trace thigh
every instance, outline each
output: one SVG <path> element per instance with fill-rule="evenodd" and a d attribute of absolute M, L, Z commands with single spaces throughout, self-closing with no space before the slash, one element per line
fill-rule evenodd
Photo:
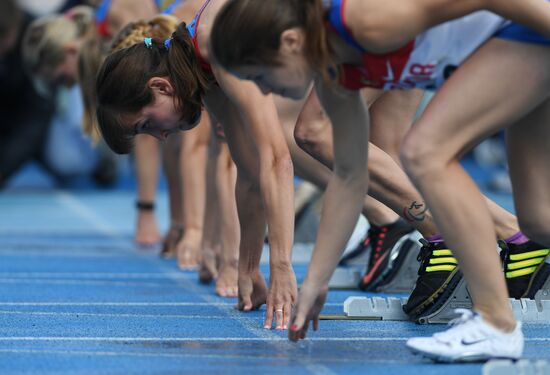
<path fill-rule="evenodd" d="M 512 180 L 515 204 L 518 217 L 523 224 L 549 223 L 550 219 L 550 110 L 550 98 L 533 111 L 507 130 L 507 140 L 510 175 Z"/>
<path fill-rule="evenodd" d="M 370 141 L 397 160 L 401 143 L 406 133 L 410 130 L 413 120 L 423 96 L 423 91 L 419 90 L 395 90 L 386 92 L 372 104 L 369 110 L 370 116 Z"/>
<path fill-rule="evenodd" d="M 446 161 L 457 158 L 483 138 L 518 121 L 547 98 L 549 93 L 550 72 L 548 68 L 550 61 L 550 48 L 538 45 L 514 42 L 497 39 L 491 39 L 462 64 L 436 94 L 406 138 L 408 151 L 420 155 L 436 156 L 438 160 Z"/>

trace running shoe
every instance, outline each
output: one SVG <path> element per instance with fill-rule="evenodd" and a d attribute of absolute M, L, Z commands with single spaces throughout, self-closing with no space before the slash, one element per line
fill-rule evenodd
<path fill-rule="evenodd" d="M 399 257 L 399 252 L 406 250 L 403 245 L 414 231 L 414 228 L 401 219 L 387 226 L 371 226 L 368 235 L 368 243 L 365 241 L 366 246 L 371 246 L 371 251 L 365 275 L 361 279 L 359 286 L 360 289 L 366 291 L 375 291 L 377 286 L 385 282 L 392 271 L 400 266 L 399 261 L 402 263 L 404 256 Z"/>
<path fill-rule="evenodd" d="M 367 255 L 370 250 L 372 224 L 365 234 L 362 240 L 352 249 L 348 251 L 344 255 L 339 262 L 338 267 L 345 267 L 359 264 L 364 265 L 365 260 Z"/>
<path fill-rule="evenodd" d="M 480 314 L 464 309 L 458 309 L 454 311 L 462 316 L 450 322 L 451 327 L 446 331 L 437 333 L 430 337 L 412 338 L 407 341 L 407 347 L 416 353 L 440 362 L 469 362 L 486 361 L 493 358 L 510 359 L 514 360 L 519 359 L 522 355 L 524 344 L 524 338 L 521 328 L 521 323 L 517 322 L 514 330 L 509 333 L 503 332 L 487 323 Z"/>
<path fill-rule="evenodd" d="M 415 287 L 403 308 L 404 311 L 411 319 L 416 321 L 420 316 L 428 314 L 436 310 L 443 305 L 450 296 L 458 284 L 462 277 L 462 273 L 459 271 L 458 262 L 453 256 L 451 250 L 448 249 L 444 242 L 431 242 L 421 239 L 420 241 L 423 245 L 417 259 L 421 263 L 418 273 L 418 277 Z"/>
<path fill-rule="evenodd" d="M 546 263 L 550 253 L 550 249 L 531 241 L 518 245 L 499 241 L 500 253 L 503 264 L 504 273 L 510 297 L 518 299 L 521 298 L 528 298 L 533 299 L 536 293 L 544 284 L 550 276 L 550 264 Z"/>

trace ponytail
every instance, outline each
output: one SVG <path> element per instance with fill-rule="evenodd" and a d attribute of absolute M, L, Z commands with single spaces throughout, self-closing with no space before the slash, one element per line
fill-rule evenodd
<path fill-rule="evenodd" d="M 202 99 L 207 89 L 207 81 L 196 56 L 191 38 L 184 23 L 177 25 L 176 21 L 170 29 L 168 21 L 172 16 L 158 16 L 148 22 L 142 21 L 129 24 L 113 39 L 112 52 L 105 60 L 100 69 L 96 79 L 97 107 L 96 113 L 100 131 L 107 144 L 117 153 L 128 153 L 132 148 L 133 129 L 128 129 L 121 121 L 121 115 L 136 113 L 153 101 L 153 94 L 147 83 L 153 77 L 168 77 L 175 90 L 174 100 L 176 108 L 181 111 L 185 120 L 190 123 L 196 122 L 200 116 L 202 105 Z M 165 41 L 171 37 L 170 48 L 166 48 Z M 144 42 L 144 38 L 151 38 L 148 46 Z"/>
<path fill-rule="evenodd" d="M 172 41 L 170 44 L 167 68 L 170 79 L 174 87 L 177 98 L 184 98 L 184 104 L 182 108 L 185 117 L 191 123 L 199 119 L 202 109 L 202 98 L 204 97 L 208 84 L 208 82 L 196 54 L 192 39 L 186 27 L 185 23 L 181 23 L 172 35 Z M 196 79 L 188 79 L 193 76 Z"/>

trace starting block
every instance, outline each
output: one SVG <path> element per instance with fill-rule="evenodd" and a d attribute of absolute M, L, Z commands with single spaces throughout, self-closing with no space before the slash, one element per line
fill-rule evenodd
<path fill-rule="evenodd" d="M 409 235 L 404 237 L 396 243 L 390 255 L 394 257 L 401 255 L 405 257 L 402 262 L 402 266 L 397 270 L 393 276 L 387 275 L 391 280 L 384 284 L 379 285 L 376 289 L 377 292 L 392 293 L 408 293 L 412 292 L 417 276 L 419 265 L 417 258 L 421 246 L 419 240 L 422 236 L 419 232 L 415 231 Z M 357 289 L 362 275 L 364 274 L 369 255 L 368 251 L 356 259 L 351 260 L 349 265 L 337 267 L 329 282 L 329 289 L 333 290 L 337 289 L 349 290 Z"/>
<path fill-rule="evenodd" d="M 329 282 L 329 289 L 332 290 L 338 289 L 343 290 L 358 289 L 359 282 L 361 277 L 362 273 L 364 267 L 360 267 L 352 265 L 348 266 L 337 267 L 331 278 Z"/>
<path fill-rule="evenodd" d="M 505 360 L 491 360 L 484 365 L 482 369 L 482 375 L 545 375 L 550 374 L 550 362 L 543 360 L 521 360 L 517 361 Z"/>
<path fill-rule="evenodd" d="M 392 280 L 387 283 L 379 285 L 376 289 L 377 292 L 390 293 L 404 293 L 411 294 L 418 276 L 419 263 L 417 258 L 421 245 L 419 241 L 422 237 L 420 233 L 415 231 L 404 242 L 400 251 L 404 253 L 405 258 L 401 267 L 391 279 Z"/>
<path fill-rule="evenodd" d="M 344 303 L 344 314 L 349 317 L 357 318 L 362 317 L 378 320 L 391 320 L 404 321 L 409 320 L 408 316 L 404 313 L 402 307 L 406 302 L 406 298 L 399 298 L 391 297 L 387 298 L 379 297 L 349 297 Z M 550 324 L 550 277 L 544 285 L 542 289 L 538 291 L 534 299 L 509 299 L 516 319 L 523 322 L 532 322 Z M 421 324 L 430 324 L 447 323 L 451 320 L 457 317 L 454 310 L 458 308 L 472 309 L 472 301 L 464 279 L 461 279 L 451 296 L 443 305 L 436 310 L 418 318 L 417 322 Z"/>

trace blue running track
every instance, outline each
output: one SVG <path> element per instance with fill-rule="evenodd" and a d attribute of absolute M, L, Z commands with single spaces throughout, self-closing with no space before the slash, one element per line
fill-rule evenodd
<path fill-rule="evenodd" d="M 306 341 L 297 344 L 287 341 L 285 332 L 269 331 L 262 328 L 264 311 L 241 313 L 234 309 L 235 300 L 216 297 L 212 286 L 198 285 L 195 272 L 179 272 L 174 261 L 159 258 L 154 250 L 137 249 L 132 242 L 133 219 L 133 194 L 128 192 L 97 192 L 76 194 L 63 192 L 27 193 L 0 194 L 0 374 L 51 374 L 56 373 L 79 374 L 396 374 L 481 374 L 481 365 L 448 365 L 434 364 L 409 353 L 404 345 L 406 338 L 417 335 L 427 335 L 442 329 L 442 326 L 421 326 L 406 322 L 358 321 L 322 321 L 320 331 L 311 335 Z M 526 358 L 550 358 L 550 325 L 525 325 L 526 340 Z M 344 299 L 359 292 L 331 292 L 325 313 L 341 313 Z M 299 281 L 305 276 L 306 264 L 296 264 Z M 166 207 L 161 207 L 159 218 L 166 216 Z"/>

